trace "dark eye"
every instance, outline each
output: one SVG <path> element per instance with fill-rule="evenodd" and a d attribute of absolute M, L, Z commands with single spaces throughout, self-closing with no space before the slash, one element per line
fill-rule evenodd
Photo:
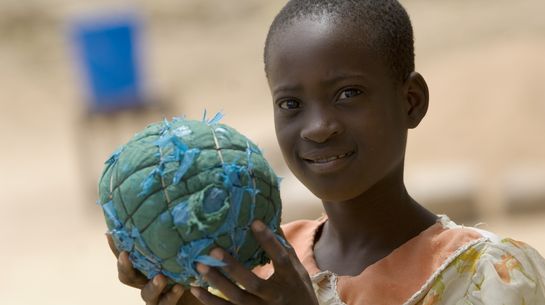
<path fill-rule="evenodd" d="M 286 99 L 288 100 L 284 100 L 278 103 L 278 106 L 283 109 L 290 110 L 296 109 L 300 107 L 300 103 L 296 100 L 290 99 Z"/>
<path fill-rule="evenodd" d="M 358 89 L 354 88 L 350 88 L 342 91 L 338 98 L 339 100 L 353 97 L 362 94 L 362 91 Z"/>

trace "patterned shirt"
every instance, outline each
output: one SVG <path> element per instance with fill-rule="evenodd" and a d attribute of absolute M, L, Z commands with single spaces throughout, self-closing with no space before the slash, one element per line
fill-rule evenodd
<path fill-rule="evenodd" d="M 524 243 L 510 239 L 502 239 L 490 232 L 475 228 L 457 225 L 445 216 L 440 216 L 436 223 L 392 252 L 384 258 L 366 268 L 359 275 L 353 276 L 338 275 L 327 270 L 320 270 L 315 262 L 313 250 L 316 232 L 327 220 L 326 216 L 314 221 L 305 220 L 295 221 L 282 227 L 287 239 L 294 248 L 299 258 L 309 273 L 315 290 L 321 305 L 476 305 L 545 305 L 545 261 L 536 250 Z M 274 272 L 270 264 L 255 272 L 265 278 Z"/>

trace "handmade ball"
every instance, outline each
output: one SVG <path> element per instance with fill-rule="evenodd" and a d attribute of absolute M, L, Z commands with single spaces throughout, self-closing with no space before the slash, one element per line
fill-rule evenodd
<path fill-rule="evenodd" d="M 213 119 L 197 121 L 178 118 L 150 125 L 131 139 L 108 159 L 99 183 L 99 203 L 103 210 L 108 228 L 118 250 L 127 251 L 134 266 L 149 278 L 162 274 L 186 287 L 190 284 L 208 286 L 196 270 L 196 263 L 201 262 L 215 267 L 223 264 L 208 255 L 211 249 L 218 246 L 224 248 L 248 269 L 267 263 L 269 259 L 252 234 L 250 226 L 254 220 L 260 219 L 283 241 L 279 229 L 281 210 L 279 191 L 279 180 L 256 145 L 232 128 L 218 123 L 220 116 L 216 115 Z"/>

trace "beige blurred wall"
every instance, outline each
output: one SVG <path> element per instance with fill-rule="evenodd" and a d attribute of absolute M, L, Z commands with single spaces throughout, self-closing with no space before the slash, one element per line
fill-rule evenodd
<path fill-rule="evenodd" d="M 92 191 L 103 161 L 111 151 L 150 121 L 182 114 L 194 118 L 201 117 L 204 108 L 211 112 L 222 110 L 226 114 L 225 121 L 257 141 L 280 176 L 286 176 L 282 188 L 286 213 L 283 219 L 320 215 L 319 202 L 290 175 L 280 156 L 274 135 L 271 102 L 262 66 L 262 49 L 268 26 L 284 1 L 241 0 L 233 1 L 192 0 L 180 1 L 97 1 L 84 3 L 62 0 L 0 1 L 0 169 L 0 242 L 3 246 L 0 264 L 5 276 L 0 277 L 0 300 L 7 305 L 32 304 L 140 304 L 138 292 L 117 283 L 115 272 L 115 262 L 105 243 L 103 222 Z M 511 202 L 530 202 L 530 207 L 544 205 L 545 161 L 545 19 L 541 16 L 545 9 L 543 0 L 458 0 L 444 1 L 416 0 L 404 2 L 413 20 L 416 39 L 417 69 L 427 78 L 431 94 L 430 110 L 420 127 L 411 131 L 407 155 L 407 178 L 410 192 L 418 199 L 437 210 L 454 208 L 453 213 L 470 210 L 475 213 L 468 224 L 485 221 L 484 228 L 528 242 L 545 254 L 545 214 L 541 211 L 509 213 Z M 129 114 L 83 123 L 83 96 L 67 42 L 67 21 L 78 16 L 126 8 L 139 11 L 145 22 L 145 66 L 151 94 L 170 103 L 171 111 L 137 116 Z M 528 194 L 536 198 L 532 204 Z"/>

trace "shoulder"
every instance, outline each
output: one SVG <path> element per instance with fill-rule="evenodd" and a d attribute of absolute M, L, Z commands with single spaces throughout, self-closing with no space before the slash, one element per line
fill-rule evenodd
<path fill-rule="evenodd" d="M 314 220 L 299 220 L 288 223 L 282 226 L 282 229 L 287 241 L 293 248 L 298 258 L 309 272 L 313 274 L 319 271 L 315 263 L 313 249 L 316 236 L 327 219 L 324 215 L 318 219 Z"/>
<path fill-rule="evenodd" d="M 521 272 L 527 271 L 531 274 L 535 274 L 540 276 L 541 280 L 545 279 L 545 260 L 536 249 L 524 242 L 509 238 L 499 236 L 494 233 L 479 228 L 467 227 L 482 236 L 481 242 L 475 245 L 474 252 L 480 253 L 474 258 L 478 260 L 480 265 L 492 263 L 497 274 L 504 282 L 509 282 L 510 275 L 516 271 Z"/>
<path fill-rule="evenodd" d="M 295 246 L 303 242 L 311 241 L 312 242 L 315 236 L 316 232 L 324 222 L 326 220 L 324 216 L 320 218 L 315 220 L 298 220 L 284 224 L 281 227 L 284 234 L 289 243 Z"/>
<path fill-rule="evenodd" d="M 494 276 L 504 284 L 510 284 L 514 281 L 524 278 L 541 285 L 542 290 L 545 292 L 544 280 L 545 280 L 545 259 L 532 247 L 524 242 L 509 238 L 503 238 L 497 237 L 494 239 L 487 239 L 479 246 L 480 250 L 479 261 L 479 271 L 485 275 L 489 274 Z"/>
<path fill-rule="evenodd" d="M 535 249 L 525 243 L 509 238 L 503 238 L 491 232 L 482 229 L 455 225 L 449 229 L 456 231 L 461 230 L 469 230 L 478 234 L 480 238 L 470 246 L 460 250 L 453 261 L 443 270 L 426 297 L 437 298 L 447 298 L 454 291 L 463 292 L 463 299 L 473 304 L 545 304 L 545 260 Z"/>
<path fill-rule="evenodd" d="M 284 236 L 289 245 L 294 249 L 298 258 L 308 270 L 313 268 L 313 245 L 316 232 L 326 220 L 325 216 L 315 220 L 298 220 L 281 225 L 281 229 Z M 267 278 L 271 276 L 274 271 L 272 264 L 267 264 L 267 265 L 254 268 L 253 272 L 261 278 Z"/>
<path fill-rule="evenodd" d="M 501 300 L 506 304 L 545 304 L 545 261 L 541 255 L 532 247 L 522 242 L 509 238 L 497 238 L 495 239 L 489 239 L 483 243 L 475 273 L 470 289 L 479 293 L 481 299 L 485 304 L 495 302 Z"/>

